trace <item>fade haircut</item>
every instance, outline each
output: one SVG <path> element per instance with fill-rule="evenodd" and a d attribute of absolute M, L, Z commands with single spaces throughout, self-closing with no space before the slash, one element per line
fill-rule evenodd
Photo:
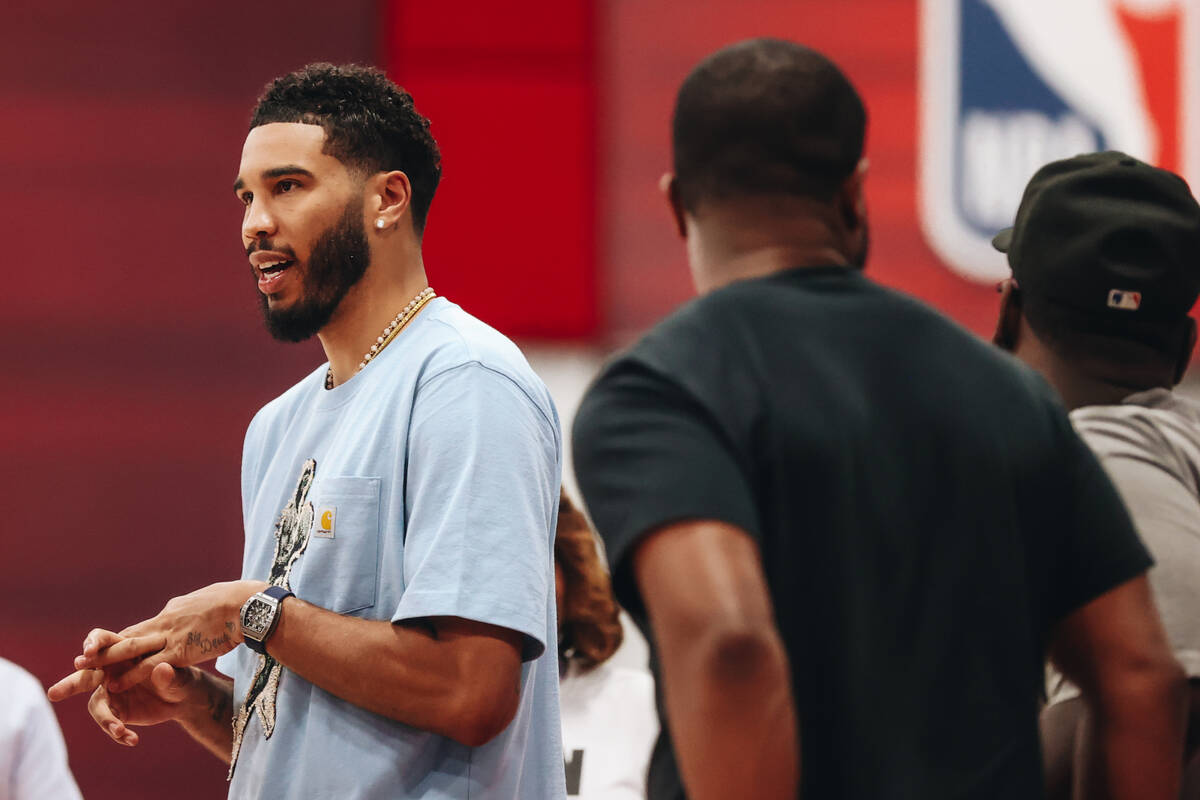
<path fill-rule="evenodd" d="M 1180 350 L 1187 345 L 1188 324 L 1186 316 L 1180 318 L 1169 334 L 1171 346 L 1165 341 L 1152 344 L 1131 337 L 1127 331 L 1117 327 L 1105 333 L 1081 330 L 1053 314 L 1039 314 L 1040 308 L 1032 312 L 1022 302 L 1022 313 L 1031 328 L 1044 345 L 1062 359 L 1079 364 L 1094 364 L 1098 359 L 1118 370 L 1146 368 L 1168 371 L 1175 369 Z M 1133 387 L 1138 381 L 1127 377 L 1124 381 Z M 1153 388 L 1152 384 L 1138 387 Z"/>
<path fill-rule="evenodd" d="M 706 58 L 687 76 L 677 96 L 673 120 L 674 170 L 682 204 L 691 213 L 704 201 L 759 195 L 794 195 L 829 202 L 862 158 L 867 114 L 861 99 L 845 75 L 828 58 L 811 49 L 781 39 L 757 38 L 731 45 Z"/>
<path fill-rule="evenodd" d="M 267 85 L 252 114 L 250 128 L 278 122 L 320 125 L 326 134 L 323 152 L 336 158 L 349 167 L 371 174 L 382 171 L 401 170 L 407 175 L 412 187 L 411 209 L 415 229 L 418 235 L 423 232 L 428 212 L 441 175 L 440 152 L 430 132 L 429 121 L 416 110 L 411 95 L 393 82 L 380 70 L 354 64 L 338 66 L 325 63 L 314 63 L 276 79 Z"/>

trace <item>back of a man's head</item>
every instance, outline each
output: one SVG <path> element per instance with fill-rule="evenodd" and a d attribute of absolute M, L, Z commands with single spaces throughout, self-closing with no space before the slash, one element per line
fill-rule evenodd
<path fill-rule="evenodd" d="M 856 167 L 863 153 L 866 113 L 861 98 L 839 68 L 820 53 L 788 41 L 764 38 L 748 40 L 726 47 L 704 60 L 689 75 L 678 92 L 673 121 L 674 170 L 682 203 L 692 213 L 703 203 L 757 195 L 791 195 L 829 202 Z"/>
<path fill-rule="evenodd" d="M 412 188 L 412 213 L 415 230 L 419 234 L 423 231 L 428 212 L 441 175 L 440 151 L 430 132 L 429 121 L 416 110 L 411 95 L 391 81 L 380 70 L 359 65 L 337 65 L 315 63 L 271 81 L 260 97 L 251 117 L 250 128 L 278 122 L 320 125 L 326 133 L 324 151 L 350 167 L 368 174 L 381 171 L 401 170 L 407 174 Z"/>
<path fill-rule="evenodd" d="M 1156 364 L 1169 369 L 1188 355 L 1192 325 L 1187 314 L 1200 294 L 1200 208 L 1185 181 L 1174 174 L 1115 151 L 1086 154 L 1046 164 L 1029 181 L 1013 226 L 995 237 L 996 248 L 1006 252 L 1020 296 L 1021 312 L 1041 340 L 1062 358 L 1076 364 L 1107 364 L 1108 375 L 1130 374 Z"/>

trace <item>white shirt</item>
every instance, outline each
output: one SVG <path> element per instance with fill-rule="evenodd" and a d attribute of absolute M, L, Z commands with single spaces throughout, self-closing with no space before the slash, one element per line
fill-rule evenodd
<path fill-rule="evenodd" d="M 82 800 L 68 765 L 65 744 L 55 716 L 40 684 L 31 674 L 9 661 L 0 658 L 0 800 Z"/>
<path fill-rule="evenodd" d="M 646 775 L 652 750 L 660 730 L 655 705 L 653 677 L 647 669 L 622 666 L 610 660 L 583 674 L 573 664 L 560 682 L 560 705 L 568 797 L 584 800 L 643 800 L 646 795 Z"/>

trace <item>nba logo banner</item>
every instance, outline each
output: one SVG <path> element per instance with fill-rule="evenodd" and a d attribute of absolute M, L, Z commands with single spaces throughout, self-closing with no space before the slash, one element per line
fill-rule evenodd
<path fill-rule="evenodd" d="M 921 0 L 921 54 L 920 215 L 926 238 L 943 261 L 961 275 L 978 282 L 993 282 L 1009 276 L 1004 257 L 990 246 L 991 236 L 1012 224 L 1026 182 L 1039 167 L 1050 161 L 1096 150 L 1120 150 L 1183 175 L 1195 188 L 1200 135 L 1200 0 Z"/>

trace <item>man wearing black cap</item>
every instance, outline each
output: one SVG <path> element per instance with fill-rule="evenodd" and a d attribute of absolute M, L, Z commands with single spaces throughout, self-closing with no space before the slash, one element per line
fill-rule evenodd
<path fill-rule="evenodd" d="M 695 67 L 679 91 L 673 121 L 674 170 L 662 182 L 701 297 L 683 307 L 607 366 L 585 396 L 573 430 L 578 480 L 613 566 L 614 590 L 650 639 L 664 727 L 648 776 L 651 800 L 752 797 L 856 800 L 1038 798 L 1044 792 L 1036 716 L 1047 643 L 1061 656 L 1064 670 L 1102 698 L 1120 698 L 1133 670 L 1139 693 L 1101 733 L 1095 776 L 1113 797 L 1166 800 L 1178 792 L 1183 677 L 1168 648 L 1143 574 L 1151 562 L 1111 484 L 1043 379 L 923 305 L 869 281 L 862 272 L 867 246 L 863 102 L 841 71 L 821 54 L 788 42 L 760 38 L 724 48 Z M 1098 652 L 1110 669 L 1096 673 L 1077 652 Z"/>
<path fill-rule="evenodd" d="M 1200 406 L 1171 392 L 1182 377 L 1196 342 L 1196 324 L 1188 314 L 1200 293 L 1200 208 L 1183 179 L 1118 152 L 1087 154 L 1046 165 L 1029 181 L 1013 227 L 996 235 L 995 247 L 1007 253 L 1014 277 L 1002 284 L 1003 301 L 995 341 L 1041 372 L 1055 386 L 1070 410 L 1073 424 L 1097 455 L 1125 502 L 1142 537 L 1157 561 L 1149 580 L 1175 655 L 1192 680 L 1191 717 L 1200 717 Z M 1051 673 L 1043 729 L 1052 794 L 1066 791 L 1073 769 L 1077 726 L 1087 697 L 1055 671 Z"/>

